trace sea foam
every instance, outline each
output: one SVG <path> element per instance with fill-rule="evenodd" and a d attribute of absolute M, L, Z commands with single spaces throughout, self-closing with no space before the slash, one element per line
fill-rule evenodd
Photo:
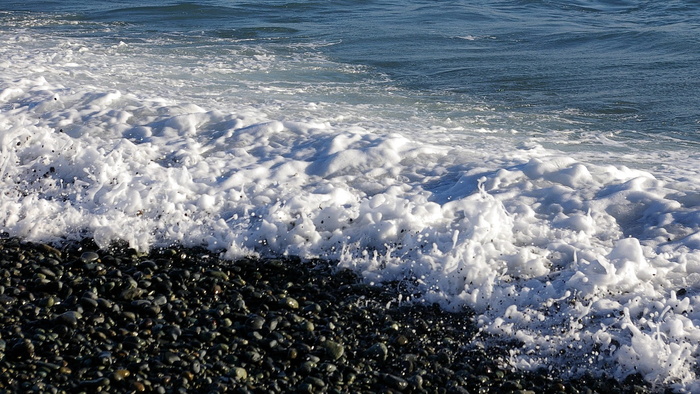
<path fill-rule="evenodd" d="M 361 103 L 319 101 L 318 92 L 284 101 L 285 93 L 266 102 L 257 93 L 274 90 L 276 83 L 248 88 L 218 85 L 219 92 L 234 88 L 224 96 L 207 96 L 201 85 L 208 75 L 222 76 L 227 66 L 253 73 L 282 61 L 269 56 L 238 55 L 231 66 L 220 65 L 204 77 L 190 76 L 195 87 L 177 86 L 178 78 L 187 81 L 188 62 L 130 50 L 128 45 L 103 46 L 86 41 L 59 41 L 51 45 L 28 36 L 3 34 L 0 52 L 5 60 L 0 77 L 0 185 L 0 229 L 27 240 L 55 242 L 92 236 L 101 247 L 122 239 L 138 250 L 174 243 L 205 246 L 231 259 L 246 255 L 294 255 L 332 259 L 363 274 L 367 281 L 379 283 L 404 282 L 414 295 L 400 302 L 435 302 L 449 309 L 473 308 L 480 333 L 477 339 L 491 345 L 507 342 L 511 355 L 502 361 L 525 370 L 544 366 L 570 377 L 588 371 L 613 373 L 618 379 L 637 372 L 650 382 L 689 391 L 700 390 L 695 364 L 698 355 L 700 287 L 700 194 L 694 172 L 673 169 L 671 158 L 666 172 L 658 174 L 642 169 L 644 158 L 623 158 L 601 151 L 573 155 L 508 132 L 489 137 L 465 127 L 451 131 L 455 140 L 441 140 L 435 136 L 451 134 L 443 126 L 432 128 L 432 119 L 388 115 L 402 106 L 373 109 Z M 170 68 L 177 78 L 159 74 Z"/>

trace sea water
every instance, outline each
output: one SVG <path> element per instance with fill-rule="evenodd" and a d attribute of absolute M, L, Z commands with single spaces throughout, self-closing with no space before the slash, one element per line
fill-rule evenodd
<path fill-rule="evenodd" d="M 621 379 L 637 373 L 649 382 L 686 391 L 700 391 L 697 360 L 700 355 L 700 81 L 700 3 L 688 1 L 461 1 L 457 0 L 265 1 L 63 1 L 5 0 L 0 4 L 0 230 L 10 235 L 44 243 L 93 237 L 101 247 L 120 239 L 140 250 L 177 243 L 205 247 L 232 259 L 243 255 L 320 257 L 335 260 L 376 284 L 404 283 L 412 293 L 397 302 L 435 302 L 450 310 L 474 309 L 479 330 L 477 341 L 487 346 L 507 346 L 510 354 L 502 362 L 523 370 L 545 368 L 565 377 L 605 373 Z"/>

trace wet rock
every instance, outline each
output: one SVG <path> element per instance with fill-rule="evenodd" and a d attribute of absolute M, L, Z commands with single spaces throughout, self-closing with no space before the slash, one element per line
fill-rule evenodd
<path fill-rule="evenodd" d="M 409 383 L 404 379 L 400 377 L 390 374 L 386 374 L 383 379 L 386 385 L 397 390 L 401 391 L 406 389 L 409 385 Z"/>
<path fill-rule="evenodd" d="M 93 252 L 85 252 L 81 254 L 80 259 L 83 263 L 90 263 L 95 261 L 99 259 L 99 255 L 97 253 Z"/>
<path fill-rule="evenodd" d="M 33 343 L 28 339 L 22 339 L 24 340 L 19 340 L 12 346 L 8 349 L 6 355 L 8 359 L 13 360 L 25 360 L 34 358 L 35 352 L 35 347 Z"/>
<path fill-rule="evenodd" d="M 127 378 L 131 375 L 131 372 L 127 369 L 117 369 L 112 375 L 112 379 L 115 381 L 122 381 Z"/>
<path fill-rule="evenodd" d="M 79 321 L 82 317 L 82 314 L 76 311 L 68 311 L 63 313 L 56 317 L 55 322 L 57 324 L 62 324 L 73 328 L 77 327 Z"/>
<path fill-rule="evenodd" d="M 247 319 L 245 324 L 248 329 L 255 330 L 261 330 L 263 327 L 265 323 L 265 319 L 262 317 L 258 315 L 252 315 Z"/>
<path fill-rule="evenodd" d="M 379 361 L 386 361 L 388 354 L 388 349 L 385 344 L 381 342 L 377 342 L 365 351 L 366 356 L 373 358 Z"/>
<path fill-rule="evenodd" d="M 241 367 L 234 367 L 232 370 L 231 376 L 235 379 L 241 381 L 243 381 L 247 379 L 248 375 L 246 369 L 245 369 Z"/>
<path fill-rule="evenodd" d="M 172 352 L 168 351 L 167 351 L 162 355 L 162 359 L 164 363 L 168 365 L 172 365 L 179 361 L 180 361 L 180 357 L 176 354 Z"/>
<path fill-rule="evenodd" d="M 299 304 L 297 300 L 291 297 L 288 296 L 281 299 L 280 302 L 282 305 L 290 309 L 297 309 L 299 308 Z"/>
<path fill-rule="evenodd" d="M 345 349 L 343 345 L 337 342 L 333 341 L 325 341 L 324 346 L 328 355 L 332 360 L 336 360 L 340 359 L 343 355 Z"/>

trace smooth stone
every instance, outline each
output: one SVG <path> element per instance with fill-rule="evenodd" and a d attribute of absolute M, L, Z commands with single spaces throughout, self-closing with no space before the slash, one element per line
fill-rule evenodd
<path fill-rule="evenodd" d="M 99 307 L 103 309 L 107 309 L 107 310 L 111 309 L 113 305 L 112 301 L 108 300 L 104 298 L 99 298 L 96 300 Z"/>
<path fill-rule="evenodd" d="M 314 313 L 320 313 L 322 310 L 321 306 L 315 302 L 304 307 L 303 311 Z"/>
<path fill-rule="evenodd" d="M 345 349 L 343 345 L 337 342 L 333 341 L 326 341 L 324 344 L 327 353 L 332 360 L 336 360 L 340 359 L 343 355 Z"/>
<path fill-rule="evenodd" d="M 256 363 L 262 360 L 264 358 L 263 357 L 258 351 L 254 350 L 250 350 L 245 353 L 245 355 L 251 362 Z"/>
<path fill-rule="evenodd" d="M 369 348 L 367 349 L 365 353 L 367 356 L 375 358 L 381 361 L 385 361 L 388 356 L 388 349 L 385 344 L 381 342 L 377 342 Z"/>
<path fill-rule="evenodd" d="M 101 365 L 111 365 L 113 360 L 111 352 L 107 351 L 102 351 L 104 352 L 99 353 L 97 357 Z"/>
<path fill-rule="evenodd" d="M 102 378 L 98 378 L 90 380 L 83 381 L 82 380 L 81 385 L 89 387 L 94 388 L 109 386 L 110 382 L 111 381 L 107 378 L 103 377 Z"/>
<path fill-rule="evenodd" d="M 421 374 L 417 374 L 410 377 L 408 381 L 414 389 L 421 390 L 422 390 L 423 386 L 423 380 L 422 376 L 419 375 Z"/>
<path fill-rule="evenodd" d="M 315 362 L 311 361 L 306 361 L 299 366 L 300 370 L 307 374 L 311 373 L 316 367 L 317 365 Z"/>
<path fill-rule="evenodd" d="M 136 314 L 133 312 L 127 311 L 123 311 L 121 314 L 124 318 L 131 321 L 135 321 L 136 319 Z"/>
<path fill-rule="evenodd" d="M 306 382 L 311 384 L 316 387 L 320 388 L 324 388 L 326 385 L 326 384 L 322 379 L 312 376 L 310 376 L 305 379 Z"/>
<path fill-rule="evenodd" d="M 384 376 L 384 382 L 389 386 L 395 389 L 399 390 L 403 390 L 407 388 L 409 384 L 406 380 L 400 377 L 390 374 L 388 374 Z"/>
<path fill-rule="evenodd" d="M 310 383 L 306 382 L 301 384 L 297 387 L 296 392 L 301 393 L 314 393 L 315 391 L 313 385 Z"/>
<path fill-rule="evenodd" d="M 82 318 L 82 314 L 76 311 L 67 311 L 57 316 L 55 322 L 58 324 L 63 324 L 70 327 L 76 327 L 80 318 Z"/>
<path fill-rule="evenodd" d="M 229 275 L 222 271 L 218 270 L 209 270 L 211 271 L 207 271 L 207 274 L 212 277 L 220 279 L 224 281 L 229 281 Z"/>
<path fill-rule="evenodd" d="M 300 329 L 303 331 L 309 332 L 313 332 L 315 330 L 315 326 L 311 321 L 305 320 L 300 325 Z"/>
<path fill-rule="evenodd" d="M 99 255 L 97 253 L 93 252 L 86 252 L 82 253 L 80 258 L 82 262 L 87 263 L 93 262 L 99 259 Z"/>
<path fill-rule="evenodd" d="M 55 305 L 56 299 L 52 296 L 50 295 L 46 297 L 40 300 L 39 299 L 38 305 L 41 307 L 49 308 Z"/>
<path fill-rule="evenodd" d="M 160 296 L 156 296 L 153 300 L 153 304 L 161 307 L 167 304 L 168 302 L 167 298 L 163 295 L 158 295 Z"/>
<path fill-rule="evenodd" d="M 231 376 L 236 379 L 239 380 L 246 380 L 248 376 L 247 370 L 241 367 L 234 367 L 231 371 Z"/>
<path fill-rule="evenodd" d="M 57 276 L 55 272 L 45 267 L 40 267 L 39 272 L 46 276 L 47 277 L 54 278 Z"/>
<path fill-rule="evenodd" d="M 291 297 L 287 296 L 282 299 L 281 300 L 282 305 L 287 307 L 291 309 L 297 309 L 299 308 L 299 304 L 297 300 Z"/>
<path fill-rule="evenodd" d="M 52 363 L 43 362 L 41 361 L 37 361 L 36 364 L 38 366 L 46 369 L 51 371 L 55 371 L 59 369 L 60 367 L 60 365 Z"/>
<path fill-rule="evenodd" d="M 80 302 L 81 306 L 86 309 L 93 310 L 98 308 L 98 302 L 94 299 L 85 297 L 81 297 Z"/>
<path fill-rule="evenodd" d="M 179 356 L 176 354 L 169 351 L 167 351 L 162 355 L 162 359 L 164 363 L 168 365 L 172 365 L 181 360 Z"/>
<path fill-rule="evenodd" d="M 52 254 L 57 257 L 59 258 L 62 256 L 62 252 L 54 247 L 46 244 L 39 244 L 38 246 L 46 252 Z"/>
<path fill-rule="evenodd" d="M 261 330 L 263 327 L 265 323 L 265 319 L 262 317 L 257 315 L 253 315 L 246 321 L 246 325 L 249 329 L 256 330 Z"/>
<path fill-rule="evenodd" d="M 180 327 L 174 325 L 170 325 L 162 331 L 166 334 L 168 338 L 174 341 L 178 339 L 182 334 L 182 331 Z"/>
<path fill-rule="evenodd" d="M 137 287 L 131 287 L 126 289 L 120 293 L 120 298 L 128 301 L 136 299 L 140 297 L 141 297 L 144 292 L 145 291 Z"/>
<path fill-rule="evenodd" d="M 408 339 L 407 337 L 403 335 L 400 335 L 396 337 L 395 342 L 397 345 L 402 346 L 406 345 L 408 343 Z"/>
<path fill-rule="evenodd" d="M 118 369 L 112 374 L 112 378 L 116 381 L 121 381 L 130 376 L 131 374 L 129 370 L 125 369 Z"/>

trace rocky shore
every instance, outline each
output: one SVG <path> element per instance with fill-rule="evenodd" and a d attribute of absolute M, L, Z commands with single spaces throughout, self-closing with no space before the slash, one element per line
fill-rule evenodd
<path fill-rule="evenodd" d="M 144 256 L 122 246 L 100 251 L 91 241 L 56 248 L 48 245 L 26 243 L 9 237 L 0 240 L 0 392 L 72 393 L 77 392 L 140 392 L 173 393 L 197 392 L 272 393 L 284 392 L 373 393 L 644 393 L 653 390 L 638 378 L 620 382 L 607 378 L 584 377 L 573 381 L 562 381 L 545 373 L 520 373 L 504 367 L 499 358 L 507 349 L 485 349 L 471 344 L 475 332 L 470 313 L 450 314 L 432 306 L 399 304 L 399 286 L 372 286 L 362 283 L 351 271 L 337 270 L 323 261 L 301 261 L 294 258 L 226 261 L 204 250 L 176 248 L 155 250 Z"/>

